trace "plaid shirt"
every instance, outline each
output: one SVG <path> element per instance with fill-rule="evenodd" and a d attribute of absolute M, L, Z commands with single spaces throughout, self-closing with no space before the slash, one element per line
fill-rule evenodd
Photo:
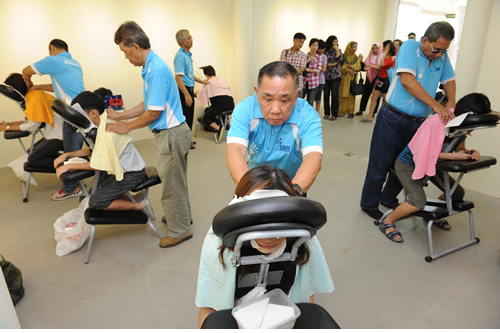
<path fill-rule="evenodd" d="M 327 67 L 325 74 L 325 79 L 328 80 L 332 80 L 341 77 L 340 69 L 340 65 L 344 64 L 343 63 L 343 56 L 341 51 L 339 48 L 340 55 L 337 59 L 335 56 L 337 51 L 325 51 L 323 55 L 327 55 L 328 63 L 333 63 L 337 62 L 339 65 L 335 66 Z"/>
<path fill-rule="evenodd" d="M 306 67 L 307 56 L 305 53 L 299 50 L 298 52 L 294 53 L 292 53 L 292 49 L 291 48 L 289 49 L 285 49 L 281 52 L 280 61 L 284 61 L 287 62 L 293 66 L 294 68 L 298 70 L 302 66 Z M 302 89 L 304 87 L 302 75 L 299 75 L 299 89 Z"/>
<path fill-rule="evenodd" d="M 305 79 L 306 82 L 308 82 L 308 89 L 313 89 L 319 86 L 319 75 L 320 77 L 319 70 L 320 72 L 323 66 L 321 59 L 321 56 L 317 54 L 316 53 L 313 60 L 309 62 L 308 67 L 310 69 L 318 70 L 318 73 L 308 73 L 306 78 Z"/>

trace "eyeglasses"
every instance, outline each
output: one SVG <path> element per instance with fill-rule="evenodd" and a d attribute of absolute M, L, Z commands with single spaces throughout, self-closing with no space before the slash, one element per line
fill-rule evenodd
<path fill-rule="evenodd" d="M 445 53 L 449 50 L 448 49 L 442 50 L 443 49 L 439 49 L 435 50 L 433 47 L 431 42 L 429 40 L 430 47 L 431 45 L 432 53 L 435 54 L 441 53 Z"/>

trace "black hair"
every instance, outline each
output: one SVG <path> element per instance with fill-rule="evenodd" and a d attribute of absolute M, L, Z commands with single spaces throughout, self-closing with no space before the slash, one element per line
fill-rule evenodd
<path fill-rule="evenodd" d="M 200 67 L 200 69 L 202 69 L 204 74 L 206 77 L 211 76 L 216 76 L 216 73 L 214 67 L 210 65 L 207 66 Z"/>
<path fill-rule="evenodd" d="M 107 96 L 113 96 L 113 94 L 111 90 L 103 87 L 100 87 L 93 92 L 103 98 Z"/>
<path fill-rule="evenodd" d="M 309 47 L 310 46 L 315 43 L 318 43 L 318 48 L 319 46 L 319 40 L 315 38 L 312 38 L 309 43 Z"/>
<path fill-rule="evenodd" d="M 332 35 L 328 37 L 326 41 L 326 50 L 330 50 L 333 46 L 333 42 L 336 40 L 338 40 L 336 36 L 334 35 Z"/>
<path fill-rule="evenodd" d="M 454 39 L 454 28 L 448 22 L 444 21 L 439 21 L 441 22 L 435 22 L 430 25 L 425 32 L 423 37 L 424 37 L 428 38 L 430 42 L 436 42 L 440 37 L 445 39 L 446 40 L 450 41 Z"/>
<path fill-rule="evenodd" d="M 326 42 L 320 39 L 318 45 L 319 43 L 319 45 L 318 49 L 322 50 L 326 49 Z"/>
<path fill-rule="evenodd" d="M 481 93 L 470 93 L 459 100 L 456 104 L 454 113 L 456 117 L 460 115 L 471 111 L 475 114 L 482 114 L 491 112 L 491 105 L 490 101 L 487 96 Z"/>
<path fill-rule="evenodd" d="M 443 102 L 446 103 L 448 102 L 448 99 L 445 92 L 441 90 L 442 91 L 438 91 L 435 96 L 435 99 L 438 103 L 442 104 Z"/>
<path fill-rule="evenodd" d="M 114 37 L 114 41 L 118 46 L 121 42 L 127 47 L 131 47 L 135 43 L 141 48 L 146 50 L 151 48 L 150 42 L 148 37 L 140 26 L 136 22 L 132 21 L 127 21 L 122 23 L 115 33 Z"/>
<path fill-rule="evenodd" d="M 407 35 L 409 39 L 410 35 L 414 35 L 416 38 L 416 34 L 413 32 L 411 32 Z"/>
<path fill-rule="evenodd" d="M 238 184 L 235 191 L 235 195 L 238 197 L 243 197 L 248 195 L 255 191 L 264 189 L 269 190 L 281 190 L 292 196 L 296 195 L 291 179 L 285 171 L 279 168 L 266 164 L 252 168 L 243 175 Z"/>
<path fill-rule="evenodd" d="M 299 86 L 299 80 L 297 70 L 291 65 L 287 62 L 279 61 L 275 61 L 266 65 L 260 69 L 258 76 L 258 87 L 260 87 L 262 82 L 262 77 L 265 75 L 271 78 L 275 77 L 286 78 L 291 76 L 294 81 L 296 91 Z"/>
<path fill-rule="evenodd" d="M 66 51 L 67 52 L 69 52 L 69 48 L 67 44 L 67 43 L 60 39 L 54 39 L 49 43 L 49 47 L 51 45 L 57 48 L 58 49 L 62 49 Z"/>
<path fill-rule="evenodd" d="M 383 49 L 385 49 L 386 45 L 390 45 L 389 55 L 392 56 L 396 55 L 396 49 L 394 43 L 390 40 L 385 40 L 383 43 Z"/>
<path fill-rule="evenodd" d="M 12 73 L 14 74 L 10 74 L 4 82 L 6 84 L 10 86 L 15 89 L 24 96 L 25 96 L 28 91 L 28 88 L 21 74 L 17 73 Z"/>
<path fill-rule="evenodd" d="M 299 32 L 298 32 L 294 35 L 293 39 L 304 39 L 305 41 L 306 37 L 303 33 Z"/>
<path fill-rule="evenodd" d="M 95 109 L 101 114 L 104 112 L 105 107 L 105 103 L 103 97 L 95 93 L 88 91 L 84 91 L 76 96 L 72 101 L 72 105 L 76 104 L 78 103 L 85 112 L 88 113 Z"/>

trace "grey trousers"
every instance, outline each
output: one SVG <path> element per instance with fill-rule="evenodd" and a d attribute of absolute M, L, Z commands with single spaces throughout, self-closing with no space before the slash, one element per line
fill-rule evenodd
<path fill-rule="evenodd" d="M 185 122 L 178 126 L 155 134 L 155 144 L 158 152 L 157 159 L 158 172 L 162 182 L 163 188 L 161 199 L 162 204 L 168 224 L 168 235 L 174 238 L 182 238 L 188 236 L 191 232 L 191 211 L 188 192 L 187 175 L 187 156 L 190 149 L 192 136 L 191 131 Z"/>

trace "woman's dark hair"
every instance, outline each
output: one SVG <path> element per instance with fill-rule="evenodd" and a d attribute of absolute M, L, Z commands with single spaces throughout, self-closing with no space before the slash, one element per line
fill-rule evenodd
<path fill-rule="evenodd" d="M 320 39 L 319 41 L 319 45 L 318 49 L 322 50 L 326 49 L 326 42 Z"/>
<path fill-rule="evenodd" d="M 6 84 L 14 88 L 15 89 L 24 96 L 25 96 L 28 91 L 27 85 L 26 84 L 21 74 L 17 73 L 12 73 L 14 74 L 10 74 L 4 82 Z"/>
<path fill-rule="evenodd" d="M 334 35 L 332 35 L 328 37 L 326 41 L 326 50 L 331 50 L 333 46 L 333 42 L 336 40 L 338 40 L 336 36 Z"/>
<path fill-rule="evenodd" d="M 290 178 L 286 172 L 279 168 L 268 165 L 260 165 L 262 166 L 255 167 L 247 171 L 240 180 L 236 188 L 235 193 L 237 197 L 243 197 L 248 195 L 257 190 L 281 190 L 291 196 L 295 196 L 296 194 Z"/>
<path fill-rule="evenodd" d="M 243 175 L 238 184 L 235 191 L 235 194 L 238 198 L 246 196 L 257 190 L 281 190 L 291 196 L 297 196 L 291 180 L 286 172 L 279 168 L 268 165 L 260 165 L 249 170 Z M 302 265 L 308 262 L 310 255 L 309 249 L 305 243 L 299 249 L 297 259 L 290 265 Z M 232 251 L 234 249 L 221 245 L 219 248 L 219 260 L 225 268 L 223 254 L 226 248 Z"/>
<path fill-rule="evenodd" d="M 103 87 L 100 87 L 94 91 L 94 93 L 100 96 L 104 99 L 104 97 L 109 96 L 113 96 L 113 94 L 111 90 Z"/>
<path fill-rule="evenodd" d="M 131 47 L 133 43 L 139 44 L 139 47 L 146 50 L 151 48 L 149 39 L 143 30 L 136 22 L 132 21 L 127 21 L 122 23 L 115 33 L 114 37 L 114 41 L 118 46 L 121 42 L 127 47 Z"/>
<path fill-rule="evenodd" d="M 490 101 L 487 96 L 481 93 L 471 93 L 461 98 L 456 104 L 454 115 L 457 116 L 471 111 L 475 114 L 483 114 L 491 112 L 491 105 Z"/>
<path fill-rule="evenodd" d="M 210 65 L 207 66 L 200 67 L 200 69 L 202 69 L 204 74 L 206 77 L 211 76 L 216 76 L 216 73 L 214 67 Z"/>
<path fill-rule="evenodd" d="M 312 46 L 312 44 L 317 43 L 318 43 L 318 47 L 319 45 L 319 40 L 315 38 L 312 38 L 309 43 L 309 46 Z"/>
<path fill-rule="evenodd" d="M 104 112 L 105 107 L 105 103 L 103 98 L 99 95 L 95 93 L 88 91 L 84 91 L 76 96 L 72 101 L 72 105 L 78 103 L 85 112 L 88 113 L 95 109 L 101 114 Z"/>
<path fill-rule="evenodd" d="M 389 55 L 392 56 L 396 55 L 396 49 L 394 43 L 390 40 L 385 40 L 383 43 L 383 49 L 385 49 L 386 45 L 390 45 Z"/>

